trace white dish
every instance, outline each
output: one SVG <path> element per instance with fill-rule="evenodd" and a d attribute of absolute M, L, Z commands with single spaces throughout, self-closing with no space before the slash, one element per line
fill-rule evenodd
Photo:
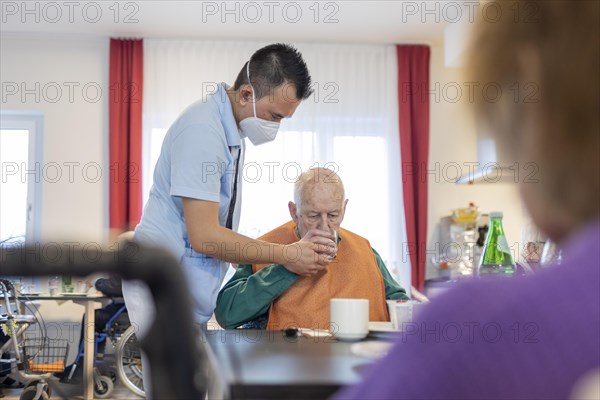
<path fill-rule="evenodd" d="M 373 321 L 369 322 L 369 331 L 374 332 L 396 332 L 398 331 L 394 328 L 392 323 L 383 321 L 382 322 L 376 321 Z"/>
<path fill-rule="evenodd" d="M 356 343 L 351 346 L 351 352 L 356 355 L 362 357 L 368 358 L 374 360 L 384 357 L 387 354 L 394 343 L 393 342 L 377 341 L 365 341 Z"/>
<path fill-rule="evenodd" d="M 339 340 L 347 340 L 349 341 L 360 340 L 364 338 L 368 335 L 368 332 L 364 333 L 346 333 L 340 334 L 342 333 L 338 333 L 332 334 Z"/>

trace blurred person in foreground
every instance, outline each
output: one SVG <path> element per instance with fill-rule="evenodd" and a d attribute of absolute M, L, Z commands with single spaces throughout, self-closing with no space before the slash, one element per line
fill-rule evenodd
<path fill-rule="evenodd" d="M 469 66 L 477 83 L 500 83 L 505 95 L 496 104 L 478 99 L 477 110 L 501 142 L 508 143 L 520 165 L 530 161 L 538 166 L 537 183 L 519 182 L 522 198 L 535 224 L 564 250 L 562 263 L 532 276 L 494 281 L 472 281 L 444 294 L 422 312 L 415 322 L 408 325 L 386 357 L 366 371 L 363 382 L 338 392 L 336 399 L 463 398 L 531 399 L 598 398 L 600 353 L 600 212 L 600 128 L 599 123 L 600 1 L 539 1 L 518 3 L 506 1 L 497 3 L 503 17 L 496 23 L 481 21 L 476 28 Z M 525 98 L 531 91 L 522 90 L 516 102 L 509 87 L 517 83 L 520 90 L 532 82 L 537 90 L 536 100 L 532 102 Z M 536 11 L 515 22 L 514 6 Z"/>
<path fill-rule="evenodd" d="M 243 264 L 238 267 L 235 274 L 219 293 L 215 312 L 217 320 L 222 327 L 229 329 L 240 327 L 246 328 L 278 330 L 291 327 L 317 329 L 329 329 L 329 302 L 331 298 L 369 298 L 369 321 L 390 321 L 385 299 L 397 299 L 408 300 L 406 292 L 392 277 L 380 256 L 371 246 L 367 239 L 340 227 L 345 215 L 347 201 L 342 180 L 335 172 L 326 168 L 314 168 L 303 172 L 294 184 L 294 202 L 290 201 L 288 207 L 292 220 L 258 238 L 273 243 L 288 244 L 310 236 L 314 229 L 330 233 L 337 238 L 337 257 L 323 270 L 311 275 L 300 275 L 280 264 Z"/>

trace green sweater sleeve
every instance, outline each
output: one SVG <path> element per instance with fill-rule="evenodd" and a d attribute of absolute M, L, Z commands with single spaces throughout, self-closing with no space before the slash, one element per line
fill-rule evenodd
<path fill-rule="evenodd" d="M 409 298 L 406 294 L 405 288 L 403 288 L 394 280 L 382 259 L 375 249 L 372 249 L 377 261 L 378 266 L 383 278 L 384 282 L 386 298 L 388 300 L 409 300 Z"/>
<path fill-rule="evenodd" d="M 273 301 L 283 293 L 296 281 L 299 276 L 289 271 L 283 266 L 274 264 L 268 266 L 253 274 L 251 265 L 245 264 L 239 266 L 231 279 L 221 290 L 218 296 L 215 314 L 218 322 L 224 329 L 233 329 L 266 313 Z"/>

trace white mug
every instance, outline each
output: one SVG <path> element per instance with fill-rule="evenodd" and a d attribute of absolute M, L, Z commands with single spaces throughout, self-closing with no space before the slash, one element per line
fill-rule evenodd
<path fill-rule="evenodd" d="M 369 329 L 369 299 L 351 299 L 335 298 L 330 300 L 330 332 L 336 337 L 342 340 L 359 340 L 367 336 Z"/>

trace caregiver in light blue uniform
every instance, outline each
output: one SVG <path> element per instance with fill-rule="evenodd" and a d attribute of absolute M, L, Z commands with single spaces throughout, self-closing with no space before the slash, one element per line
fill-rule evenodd
<path fill-rule="evenodd" d="M 171 126 L 165 137 L 154 174 L 154 182 L 140 223 L 135 230 L 134 240 L 142 244 L 164 248 L 179 259 L 186 275 L 194 307 L 194 322 L 203 326 L 210 318 L 214 310 L 219 289 L 225 276 L 229 263 L 276 263 L 299 275 L 313 275 L 323 270 L 335 255 L 335 243 L 327 232 L 315 230 L 296 243 L 289 245 L 274 244 L 252 239 L 236 233 L 239 222 L 245 137 L 255 146 L 274 140 L 281 120 L 292 116 L 301 101 L 309 97 L 311 79 L 301 54 L 294 47 L 275 43 L 258 50 L 241 70 L 233 88 L 221 82 L 216 92 L 188 107 Z M 140 281 L 123 281 L 123 291 L 130 319 L 137 328 L 139 336 L 144 336 L 154 319 L 154 306 L 148 287 Z M 148 397 L 149 367 L 144 361 L 144 379 Z M 246 251 L 251 246 L 256 251 Z"/>
<path fill-rule="evenodd" d="M 206 323 L 212 316 L 219 288 L 228 268 L 229 263 L 198 252 L 191 247 L 185 224 L 182 202 L 183 197 L 219 203 L 219 224 L 225 227 L 229 216 L 236 172 L 236 163 L 242 161 L 244 142 L 240 135 L 226 91 L 229 87 L 222 82 L 215 93 L 189 106 L 172 125 L 166 134 L 154 173 L 154 180 L 141 222 L 135 229 L 134 240 L 143 244 L 165 248 L 180 260 L 187 275 L 194 303 L 194 318 L 197 323 Z M 139 292 L 145 291 L 142 286 L 126 283 L 125 298 L 129 309 L 144 309 L 141 322 L 136 316 L 141 328 L 148 325 L 143 317 L 151 317 L 152 313 L 146 312 L 148 298 Z M 230 229 L 238 230 L 241 201 L 239 194 L 233 208 L 233 220 Z M 237 191 L 241 190 L 242 174 L 238 173 Z"/>

